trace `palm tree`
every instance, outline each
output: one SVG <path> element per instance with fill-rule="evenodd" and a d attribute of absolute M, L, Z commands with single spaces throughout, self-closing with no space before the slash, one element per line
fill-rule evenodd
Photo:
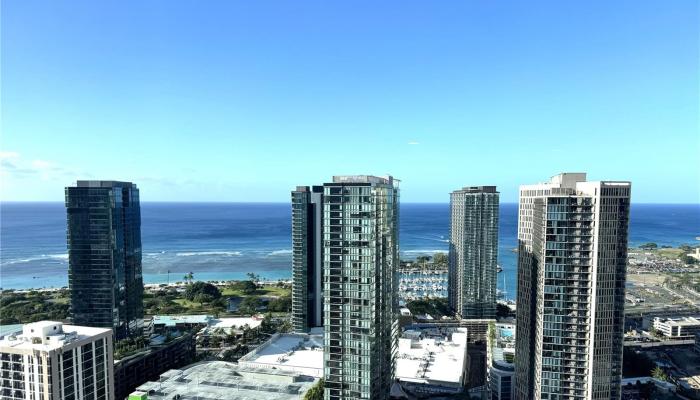
<path fill-rule="evenodd" d="M 668 376 L 661 367 L 657 366 L 651 371 L 651 376 L 656 379 L 663 381 L 667 381 L 668 380 Z"/>

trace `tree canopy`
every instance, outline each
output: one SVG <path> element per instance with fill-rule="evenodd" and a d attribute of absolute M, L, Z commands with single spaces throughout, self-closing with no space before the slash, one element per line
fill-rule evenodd
<path fill-rule="evenodd" d="M 439 264 L 446 265 L 448 264 L 448 255 L 445 253 L 435 253 L 433 257 L 433 260 L 435 264 Z"/>
<path fill-rule="evenodd" d="M 291 296 L 284 296 L 282 297 L 276 298 L 270 301 L 268 305 L 268 311 L 277 312 L 287 312 L 291 311 Z"/>
<path fill-rule="evenodd" d="M 408 302 L 406 306 L 410 310 L 413 315 L 424 314 L 428 314 L 434 317 L 439 317 L 447 315 L 451 315 L 447 302 L 447 299 L 421 299 L 417 300 L 413 300 Z"/>
<path fill-rule="evenodd" d="M 257 284 L 251 280 L 241 281 L 235 282 L 230 285 L 230 288 L 234 290 L 240 290 L 244 294 L 249 295 L 255 293 L 258 288 Z"/>
<path fill-rule="evenodd" d="M 305 393 L 304 400 L 323 400 L 324 396 L 324 379 L 322 378 L 312 387 Z"/>
<path fill-rule="evenodd" d="M 187 286 L 184 294 L 185 298 L 191 301 L 196 301 L 201 303 L 204 301 L 209 302 L 217 299 L 221 297 L 221 293 L 219 289 L 214 285 L 209 283 L 199 281 L 191 284 Z M 209 297 L 202 297 L 207 296 Z"/>

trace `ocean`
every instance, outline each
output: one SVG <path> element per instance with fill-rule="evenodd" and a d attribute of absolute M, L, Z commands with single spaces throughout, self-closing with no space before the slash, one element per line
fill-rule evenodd
<path fill-rule="evenodd" d="M 143 274 L 145 283 L 160 283 L 180 281 L 187 272 L 192 272 L 196 280 L 223 280 L 246 279 L 246 273 L 253 272 L 268 280 L 287 279 L 291 278 L 291 206 L 285 203 L 167 203 L 145 202 L 141 204 L 142 222 Z M 67 286 L 67 264 L 64 203 L 20 203 L 8 202 L 0 204 L 0 287 L 17 289 Z M 663 245 L 697 244 L 696 236 L 700 236 L 700 205 L 633 204 L 631 211 L 630 246 L 653 242 Z M 407 259 L 448 249 L 449 223 L 449 204 L 428 204 L 402 203 L 401 207 L 399 236 L 401 257 Z M 504 269 L 499 275 L 499 289 L 504 291 L 507 298 L 515 297 L 517 254 L 510 251 L 517 246 L 517 204 L 507 203 L 500 206 L 499 247 L 499 263 Z"/>

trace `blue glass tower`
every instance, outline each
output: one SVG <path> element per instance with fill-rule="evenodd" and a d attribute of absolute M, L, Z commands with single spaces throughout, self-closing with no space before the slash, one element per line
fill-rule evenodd
<path fill-rule="evenodd" d="M 69 284 L 71 295 L 70 313 L 75 325 L 112 328 L 117 339 L 140 334 L 143 327 L 143 291 L 139 191 L 134 183 L 114 181 L 78 181 L 76 185 L 65 189 L 67 216 L 67 243 L 69 258 Z"/>

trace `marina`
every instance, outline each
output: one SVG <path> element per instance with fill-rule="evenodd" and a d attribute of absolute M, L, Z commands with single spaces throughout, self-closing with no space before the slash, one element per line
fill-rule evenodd
<path fill-rule="evenodd" d="M 399 296 L 401 300 L 407 301 L 425 298 L 446 298 L 448 286 L 448 271 L 446 268 L 442 269 L 429 269 L 403 268 L 399 270 Z"/>

